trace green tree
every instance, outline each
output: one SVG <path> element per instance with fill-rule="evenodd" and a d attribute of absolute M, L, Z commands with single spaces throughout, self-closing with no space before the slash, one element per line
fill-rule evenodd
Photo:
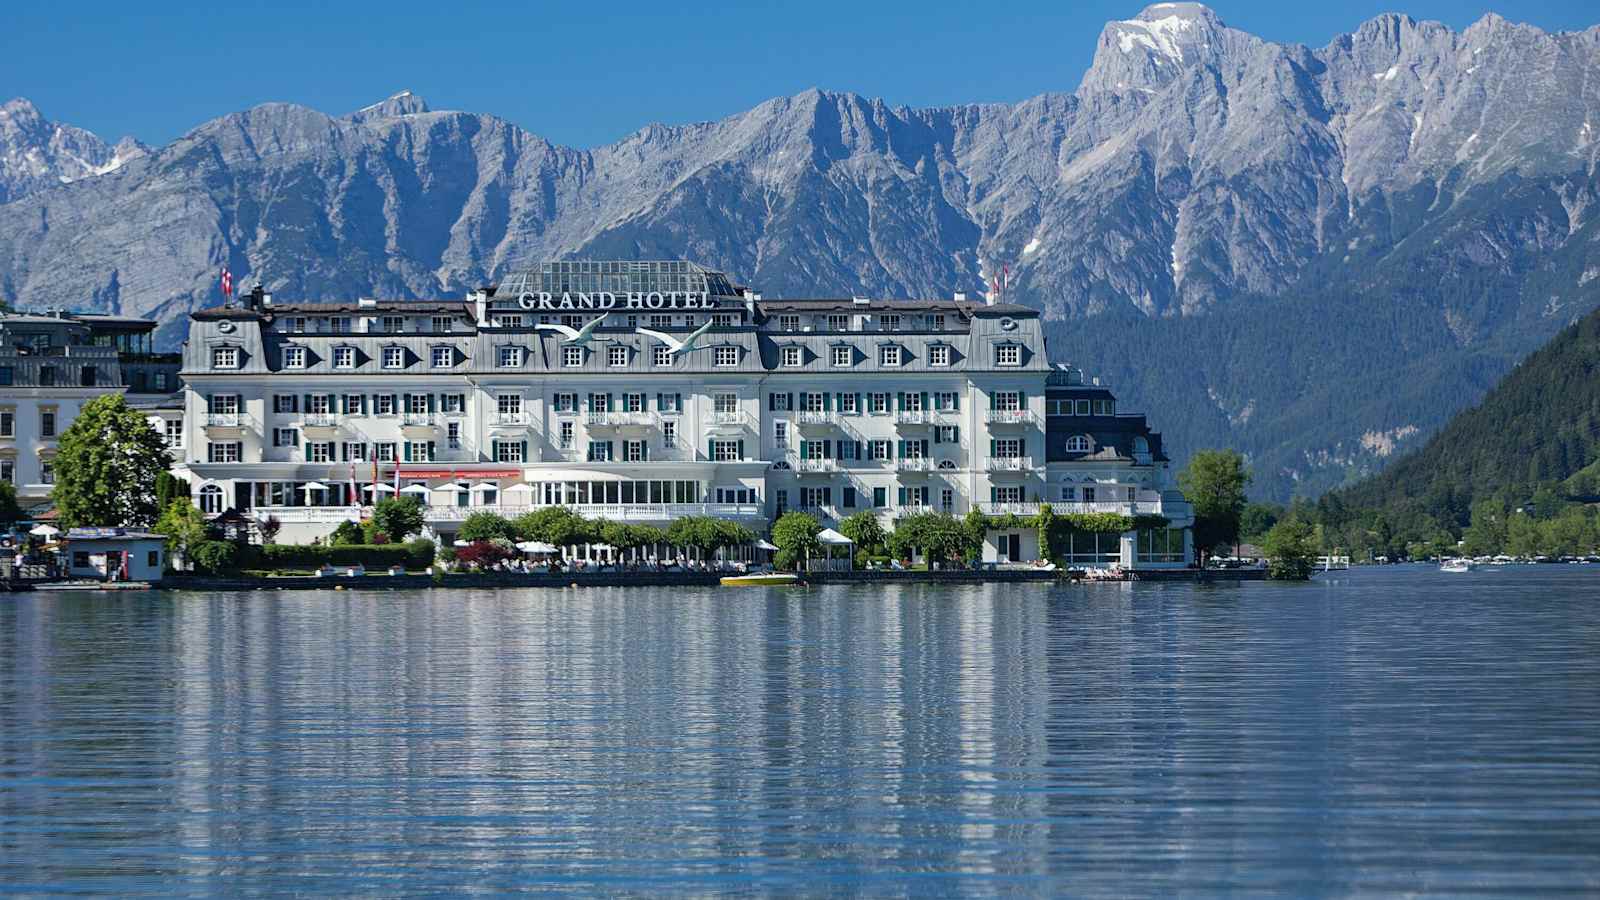
<path fill-rule="evenodd" d="M 23 517 L 23 511 L 18 503 L 15 486 L 9 482 L 0 482 L 0 529 L 8 529 Z"/>
<path fill-rule="evenodd" d="M 167 510 L 173 500 L 181 498 L 186 499 L 190 498 L 190 491 L 188 483 L 184 480 L 173 475 L 169 472 L 163 471 L 156 477 L 155 488 L 159 507 L 163 512 Z"/>
<path fill-rule="evenodd" d="M 797 511 L 790 511 L 783 515 L 773 524 L 771 534 L 773 544 L 779 548 L 779 560 L 782 565 L 793 565 L 799 567 L 822 548 L 817 536 L 822 530 L 820 523 L 811 515 Z"/>
<path fill-rule="evenodd" d="M 410 496 L 385 498 L 375 504 L 371 522 L 374 532 L 384 534 L 390 542 L 402 543 L 407 537 L 420 533 L 424 527 L 424 516 L 421 504 Z"/>
<path fill-rule="evenodd" d="M 150 426 L 144 414 L 129 407 L 121 394 L 105 394 L 86 402 L 69 428 L 62 434 L 55 463 L 56 481 L 51 496 L 63 527 L 92 526 L 150 526 L 161 514 L 155 489 L 157 477 L 168 469 L 169 461 L 163 438 Z"/>
<path fill-rule="evenodd" d="M 517 531 L 511 522 L 498 514 L 485 510 L 480 510 L 467 516 L 460 527 L 457 537 L 461 540 L 472 542 L 498 538 L 515 539 Z"/>
<path fill-rule="evenodd" d="M 1279 505 L 1263 503 L 1246 503 L 1241 515 L 1239 532 L 1244 541 L 1259 542 L 1284 515 L 1286 511 Z"/>
<path fill-rule="evenodd" d="M 1296 519 L 1288 519 L 1278 523 L 1271 528 L 1264 539 L 1263 550 L 1269 560 L 1268 572 L 1272 578 L 1286 580 L 1305 580 L 1310 577 L 1317 553 L 1311 526 L 1306 522 Z"/>
<path fill-rule="evenodd" d="M 966 558 L 982 539 L 982 532 L 974 533 L 967 522 L 944 513 L 924 512 L 905 517 L 899 520 L 888 541 L 891 551 L 897 556 L 910 558 L 919 549 L 931 565 L 935 561 Z"/>
<path fill-rule="evenodd" d="M 366 543 L 365 529 L 356 522 L 347 520 L 340 523 L 329 535 L 327 543 L 331 546 L 358 545 Z"/>
<path fill-rule="evenodd" d="M 1194 540 L 1204 559 L 1210 556 L 1213 550 L 1234 544 L 1238 540 L 1241 519 L 1246 503 L 1245 491 L 1251 480 L 1243 458 L 1236 450 L 1199 450 L 1178 477 L 1179 486 L 1193 507 L 1195 517 Z"/>
<path fill-rule="evenodd" d="M 519 539 L 542 541 L 558 547 L 563 547 L 590 542 L 599 539 L 599 526 L 566 507 L 554 506 L 535 510 L 518 517 L 513 524 Z"/>
<path fill-rule="evenodd" d="M 163 511 L 155 527 L 156 532 L 165 536 L 165 545 L 170 559 L 181 560 L 187 564 L 191 559 L 194 548 L 207 539 L 206 523 L 203 514 L 186 498 L 173 499 Z"/>
<path fill-rule="evenodd" d="M 874 555 L 882 553 L 886 548 L 888 533 L 881 524 L 876 514 L 870 511 L 862 511 L 846 517 L 839 524 L 839 532 L 852 540 L 858 552 Z"/>

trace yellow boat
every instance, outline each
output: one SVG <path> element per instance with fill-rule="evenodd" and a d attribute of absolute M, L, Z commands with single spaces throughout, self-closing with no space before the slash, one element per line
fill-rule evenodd
<path fill-rule="evenodd" d="M 803 583 L 798 575 L 791 573 L 760 573 L 746 575 L 726 576 L 721 578 L 720 583 L 724 586 L 746 587 L 753 586 L 774 586 L 795 585 Z"/>

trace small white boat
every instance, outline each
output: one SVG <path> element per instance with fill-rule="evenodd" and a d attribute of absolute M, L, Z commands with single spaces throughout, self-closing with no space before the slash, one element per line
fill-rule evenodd
<path fill-rule="evenodd" d="M 1439 567 L 1439 571 L 1444 572 L 1457 573 L 1473 571 L 1476 567 L 1472 561 L 1465 559 L 1448 559 L 1441 562 Z"/>
<path fill-rule="evenodd" d="M 798 575 L 791 573 L 774 573 L 758 573 L 721 577 L 720 582 L 722 586 L 740 587 L 797 585 L 803 583 Z"/>

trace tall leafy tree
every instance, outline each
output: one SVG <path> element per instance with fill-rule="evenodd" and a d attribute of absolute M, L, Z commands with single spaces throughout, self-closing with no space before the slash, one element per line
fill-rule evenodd
<path fill-rule="evenodd" d="M 207 539 L 205 520 L 201 512 L 185 497 L 172 500 L 164 509 L 156 525 L 156 532 L 165 535 L 165 544 L 171 558 L 186 563 L 191 560 L 194 549 Z"/>
<path fill-rule="evenodd" d="M 779 548 L 777 561 L 780 567 L 801 564 L 822 548 L 817 536 L 823 530 L 817 520 L 809 514 L 797 511 L 789 511 L 782 516 L 772 526 L 771 535 L 773 544 Z"/>
<path fill-rule="evenodd" d="M 151 526 L 162 512 L 157 500 L 156 481 L 170 463 L 162 436 L 153 429 L 144 415 L 128 406 L 121 394 L 106 394 L 86 402 L 69 428 L 61 436 L 56 463 L 57 478 L 51 497 L 63 526 Z"/>
<path fill-rule="evenodd" d="M 390 542 L 402 542 L 407 537 L 421 532 L 425 524 L 421 503 L 410 497 L 391 497 L 379 501 L 374 507 L 372 519 L 373 531 L 384 534 Z"/>
<path fill-rule="evenodd" d="M 1292 580 L 1307 580 L 1313 571 L 1316 551 L 1313 529 L 1309 524 L 1297 519 L 1287 519 L 1276 524 L 1270 529 L 1264 540 L 1263 550 L 1269 559 L 1269 573 L 1273 579 Z"/>
<path fill-rule="evenodd" d="M 1193 506 L 1195 515 L 1194 540 L 1204 559 L 1214 549 L 1234 544 L 1239 538 L 1241 518 L 1246 505 L 1246 489 L 1252 479 L 1242 456 L 1238 451 L 1213 449 L 1195 452 L 1188 466 L 1178 476 L 1179 486 Z"/>
<path fill-rule="evenodd" d="M 870 511 L 862 511 L 846 517 L 839 524 L 839 531 L 854 542 L 858 551 L 871 554 L 885 547 L 888 535 L 875 514 Z"/>
<path fill-rule="evenodd" d="M 8 528 L 13 525 L 23 517 L 23 512 L 18 502 L 15 487 L 9 482 L 0 482 L 0 528 Z"/>

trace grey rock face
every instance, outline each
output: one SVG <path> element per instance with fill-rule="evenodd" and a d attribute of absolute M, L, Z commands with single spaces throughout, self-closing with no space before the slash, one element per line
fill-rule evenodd
<path fill-rule="evenodd" d="M 31 193 L 112 171 L 129 161 L 149 152 L 149 148 L 131 138 L 124 138 L 112 147 L 87 130 L 47 121 L 29 101 L 19 98 L 0 105 L 0 203 L 5 203 Z"/>

